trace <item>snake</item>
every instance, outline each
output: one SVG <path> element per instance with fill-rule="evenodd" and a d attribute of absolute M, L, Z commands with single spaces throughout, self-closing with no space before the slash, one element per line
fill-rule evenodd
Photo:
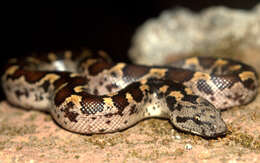
<path fill-rule="evenodd" d="M 180 131 L 210 138 L 226 135 L 228 131 L 227 126 L 221 116 L 221 111 L 234 106 L 244 105 L 252 101 L 255 97 L 257 93 L 258 81 L 258 76 L 254 68 L 241 62 L 225 58 L 211 57 L 189 57 L 178 60 L 169 65 L 157 66 L 153 66 L 139 65 L 121 62 L 116 63 L 112 61 L 108 54 L 100 50 L 92 51 L 88 50 L 70 51 L 67 50 L 54 53 L 54 52 L 38 55 L 31 55 L 21 58 L 11 58 L 4 67 L 1 77 L 1 84 L 7 100 L 12 105 L 27 109 L 36 109 L 41 111 L 50 113 L 52 117 L 57 124 L 66 130 L 76 133 L 83 134 L 93 134 L 112 133 L 124 130 L 133 126 L 142 120 L 150 118 L 157 118 L 168 119 L 174 128 Z"/>

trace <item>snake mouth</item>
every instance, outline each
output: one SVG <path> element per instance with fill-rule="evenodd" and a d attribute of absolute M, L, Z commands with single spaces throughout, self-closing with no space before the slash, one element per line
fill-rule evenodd
<path fill-rule="evenodd" d="M 226 127 L 226 129 L 220 132 L 209 132 L 211 133 L 207 132 L 203 132 L 205 131 L 199 132 L 187 130 L 183 132 L 191 133 L 195 135 L 197 135 L 203 137 L 205 139 L 212 139 L 220 137 L 224 137 L 225 135 L 229 133 L 227 129 Z"/>
<path fill-rule="evenodd" d="M 221 132 L 215 133 L 214 133 L 210 135 L 205 136 L 211 138 L 222 137 L 226 135 L 228 130 L 226 129 Z"/>
<path fill-rule="evenodd" d="M 228 130 L 225 123 L 224 124 L 224 120 L 223 123 L 222 123 L 215 125 L 211 126 L 213 127 L 209 127 L 209 129 L 205 131 L 206 130 L 202 129 L 202 133 L 201 136 L 210 138 L 214 138 L 224 136 L 227 134 Z"/>
<path fill-rule="evenodd" d="M 175 126 L 174 125 L 174 129 L 176 129 L 180 132 L 182 132 L 186 134 L 195 135 L 202 137 L 204 139 L 215 139 L 220 137 L 224 137 L 228 134 L 230 133 L 228 129 L 227 128 L 221 132 L 215 133 L 217 132 L 208 133 L 204 133 L 200 132 L 192 131 L 189 129 L 186 130 L 182 128 L 183 129 L 178 128 Z"/>

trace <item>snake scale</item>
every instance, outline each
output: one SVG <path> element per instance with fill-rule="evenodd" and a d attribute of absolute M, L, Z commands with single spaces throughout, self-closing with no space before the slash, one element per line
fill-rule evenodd
<path fill-rule="evenodd" d="M 240 62 L 228 59 L 208 57 L 192 57 L 177 61 L 171 66 L 147 66 L 112 62 L 106 53 L 102 51 L 91 52 L 87 50 L 78 52 L 66 51 L 35 56 L 31 55 L 20 59 L 10 59 L 1 77 L 2 86 L 8 101 L 13 105 L 29 109 L 36 109 L 49 112 L 57 123 L 64 128 L 70 131 L 83 134 L 108 133 L 119 131 L 134 125 L 141 120 L 151 117 L 159 117 L 169 119 L 175 128 L 183 131 L 210 138 L 227 134 L 227 126 L 222 119 L 220 110 L 239 105 L 246 104 L 253 100 L 257 93 L 258 79 L 256 72 L 253 68 Z"/>

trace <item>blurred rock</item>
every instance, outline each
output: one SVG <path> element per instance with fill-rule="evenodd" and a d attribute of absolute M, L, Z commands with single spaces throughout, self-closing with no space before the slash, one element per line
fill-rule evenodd
<path fill-rule="evenodd" d="M 194 54 L 206 55 L 213 55 L 217 53 L 221 53 L 225 55 L 229 55 L 230 51 L 241 51 L 252 48 L 260 49 L 260 3 L 256 7 L 249 11 L 236 9 L 231 9 L 224 7 L 214 7 L 204 10 L 199 13 L 195 13 L 187 9 L 181 8 L 173 9 L 162 12 L 160 16 L 146 21 L 137 31 L 132 41 L 132 46 L 129 51 L 129 56 L 132 61 L 139 64 L 161 64 L 168 63 L 176 58 Z"/>

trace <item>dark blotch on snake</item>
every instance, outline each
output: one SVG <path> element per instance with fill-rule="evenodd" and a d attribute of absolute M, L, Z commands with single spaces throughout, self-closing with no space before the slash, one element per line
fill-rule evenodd
<path fill-rule="evenodd" d="M 166 74 L 164 78 L 172 81 L 176 81 L 182 83 L 182 82 L 189 81 L 193 76 L 194 72 L 187 70 L 175 68 L 173 68 L 169 69 L 166 73 Z"/>
<path fill-rule="evenodd" d="M 210 99 L 211 101 L 215 101 L 216 100 L 215 97 L 211 96 Z"/>
<path fill-rule="evenodd" d="M 74 104 L 75 103 L 70 102 L 68 103 L 62 108 L 61 107 L 61 111 L 65 113 L 65 116 L 63 117 L 67 117 L 71 122 L 77 122 L 76 118 L 79 114 L 75 112 L 69 110 L 73 108 Z"/>
<path fill-rule="evenodd" d="M 22 91 L 18 89 L 18 90 L 15 91 L 15 94 L 18 99 L 20 99 L 20 97 L 24 95 L 27 99 L 29 97 L 29 93 L 27 89 L 25 89 Z"/>
<path fill-rule="evenodd" d="M 40 94 L 35 94 L 35 101 L 42 101 L 44 99 L 42 95 L 41 94 L 39 95 Z"/>
<path fill-rule="evenodd" d="M 95 88 L 93 93 L 95 94 L 93 95 L 98 95 L 99 93 L 97 88 Z"/>
<path fill-rule="evenodd" d="M 141 102 L 143 98 L 143 96 L 144 96 L 142 91 L 139 89 L 133 89 L 129 90 L 129 92 L 132 96 L 135 101 L 137 102 Z"/>
<path fill-rule="evenodd" d="M 196 118 L 188 117 L 181 117 L 177 116 L 176 119 L 177 123 L 185 123 L 185 122 L 190 120 L 196 123 L 196 124 L 201 125 L 202 123 L 202 122 L 197 120 Z"/>
<path fill-rule="evenodd" d="M 66 80 L 70 80 L 70 84 L 65 85 L 65 86 L 58 91 L 55 96 L 54 101 L 56 106 L 60 106 L 66 99 L 67 98 L 74 94 L 74 95 L 76 94 L 86 96 L 84 95 L 88 96 L 89 95 L 85 92 L 76 93 L 73 88 L 76 88 L 74 87 L 84 85 L 88 83 L 88 80 L 86 78 L 82 77 L 76 77 L 72 78 L 68 76 L 64 76 L 66 77 L 62 77 L 54 82 L 54 84 L 56 88 L 65 83 L 66 83 Z"/>
<path fill-rule="evenodd" d="M 47 80 L 43 81 L 45 82 L 39 87 L 42 87 L 46 93 L 48 91 L 50 84 L 51 83 Z"/>
<path fill-rule="evenodd" d="M 113 71 L 110 73 L 112 77 L 116 78 L 117 77 L 117 73 Z"/>
<path fill-rule="evenodd" d="M 215 58 L 203 57 L 202 56 L 199 60 L 199 63 L 202 67 L 207 69 L 214 65 L 215 61 L 216 62 Z"/>
<path fill-rule="evenodd" d="M 126 98 L 125 93 L 124 95 L 119 93 L 120 94 L 115 95 L 112 97 L 111 97 L 114 104 L 118 109 L 118 114 L 121 116 L 123 116 L 122 111 L 123 113 L 124 108 L 128 106 L 129 104 L 127 99 Z"/>
<path fill-rule="evenodd" d="M 192 95 L 186 95 L 184 96 L 183 96 L 182 100 L 185 101 L 186 101 L 190 102 L 194 104 L 199 104 L 197 102 L 198 96 Z"/>
<path fill-rule="evenodd" d="M 104 117 L 109 118 L 110 118 L 115 114 L 109 113 L 107 114 L 105 114 Z"/>
<path fill-rule="evenodd" d="M 166 102 L 169 109 L 172 111 L 176 108 L 174 107 L 177 102 L 175 97 L 171 96 L 167 96 L 166 98 Z"/>
<path fill-rule="evenodd" d="M 10 78 L 13 80 L 22 77 L 20 76 L 24 76 L 26 81 L 30 83 L 34 83 L 40 80 L 47 74 L 49 73 L 47 72 L 42 72 L 32 71 L 28 71 L 23 69 L 19 69 L 15 71 L 13 75 L 12 73 L 12 76 L 8 75 L 7 78 L 7 79 Z"/>
<path fill-rule="evenodd" d="M 125 80 L 128 81 L 131 79 L 132 80 L 134 79 L 138 79 L 148 73 L 150 68 L 144 66 L 134 65 L 127 65 L 123 68 L 122 72 L 123 70 L 123 75 Z"/>
<path fill-rule="evenodd" d="M 213 91 L 209 85 L 208 85 L 206 81 L 201 79 L 202 80 L 198 80 L 197 86 L 198 90 L 200 90 L 201 92 L 205 92 L 204 93 L 213 95 Z"/>
<path fill-rule="evenodd" d="M 129 115 L 131 115 L 135 113 L 137 113 L 138 109 L 137 110 L 136 105 L 132 105 L 134 106 L 131 106 Z"/>
<path fill-rule="evenodd" d="M 115 84 L 109 84 L 105 86 L 107 87 L 105 88 L 109 91 L 107 92 L 112 92 L 112 89 L 115 88 L 115 89 L 119 87 Z"/>
<path fill-rule="evenodd" d="M 90 74 L 90 75 L 94 76 L 106 69 L 110 69 L 112 66 L 112 64 L 102 60 L 98 60 L 97 62 L 90 66 L 89 66 L 88 70 Z"/>
<path fill-rule="evenodd" d="M 256 86 L 253 80 L 252 79 L 248 79 L 244 81 L 242 81 L 242 82 L 247 89 L 251 90 L 255 90 L 256 88 Z"/>
<path fill-rule="evenodd" d="M 82 113 L 87 115 L 94 114 L 98 112 L 102 112 L 104 108 L 104 104 L 105 104 L 102 97 L 101 96 L 91 95 L 84 92 L 81 92 L 81 96 L 83 97 L 81 103 L 80 101 L 81 107 L 80 109 Z"/>

